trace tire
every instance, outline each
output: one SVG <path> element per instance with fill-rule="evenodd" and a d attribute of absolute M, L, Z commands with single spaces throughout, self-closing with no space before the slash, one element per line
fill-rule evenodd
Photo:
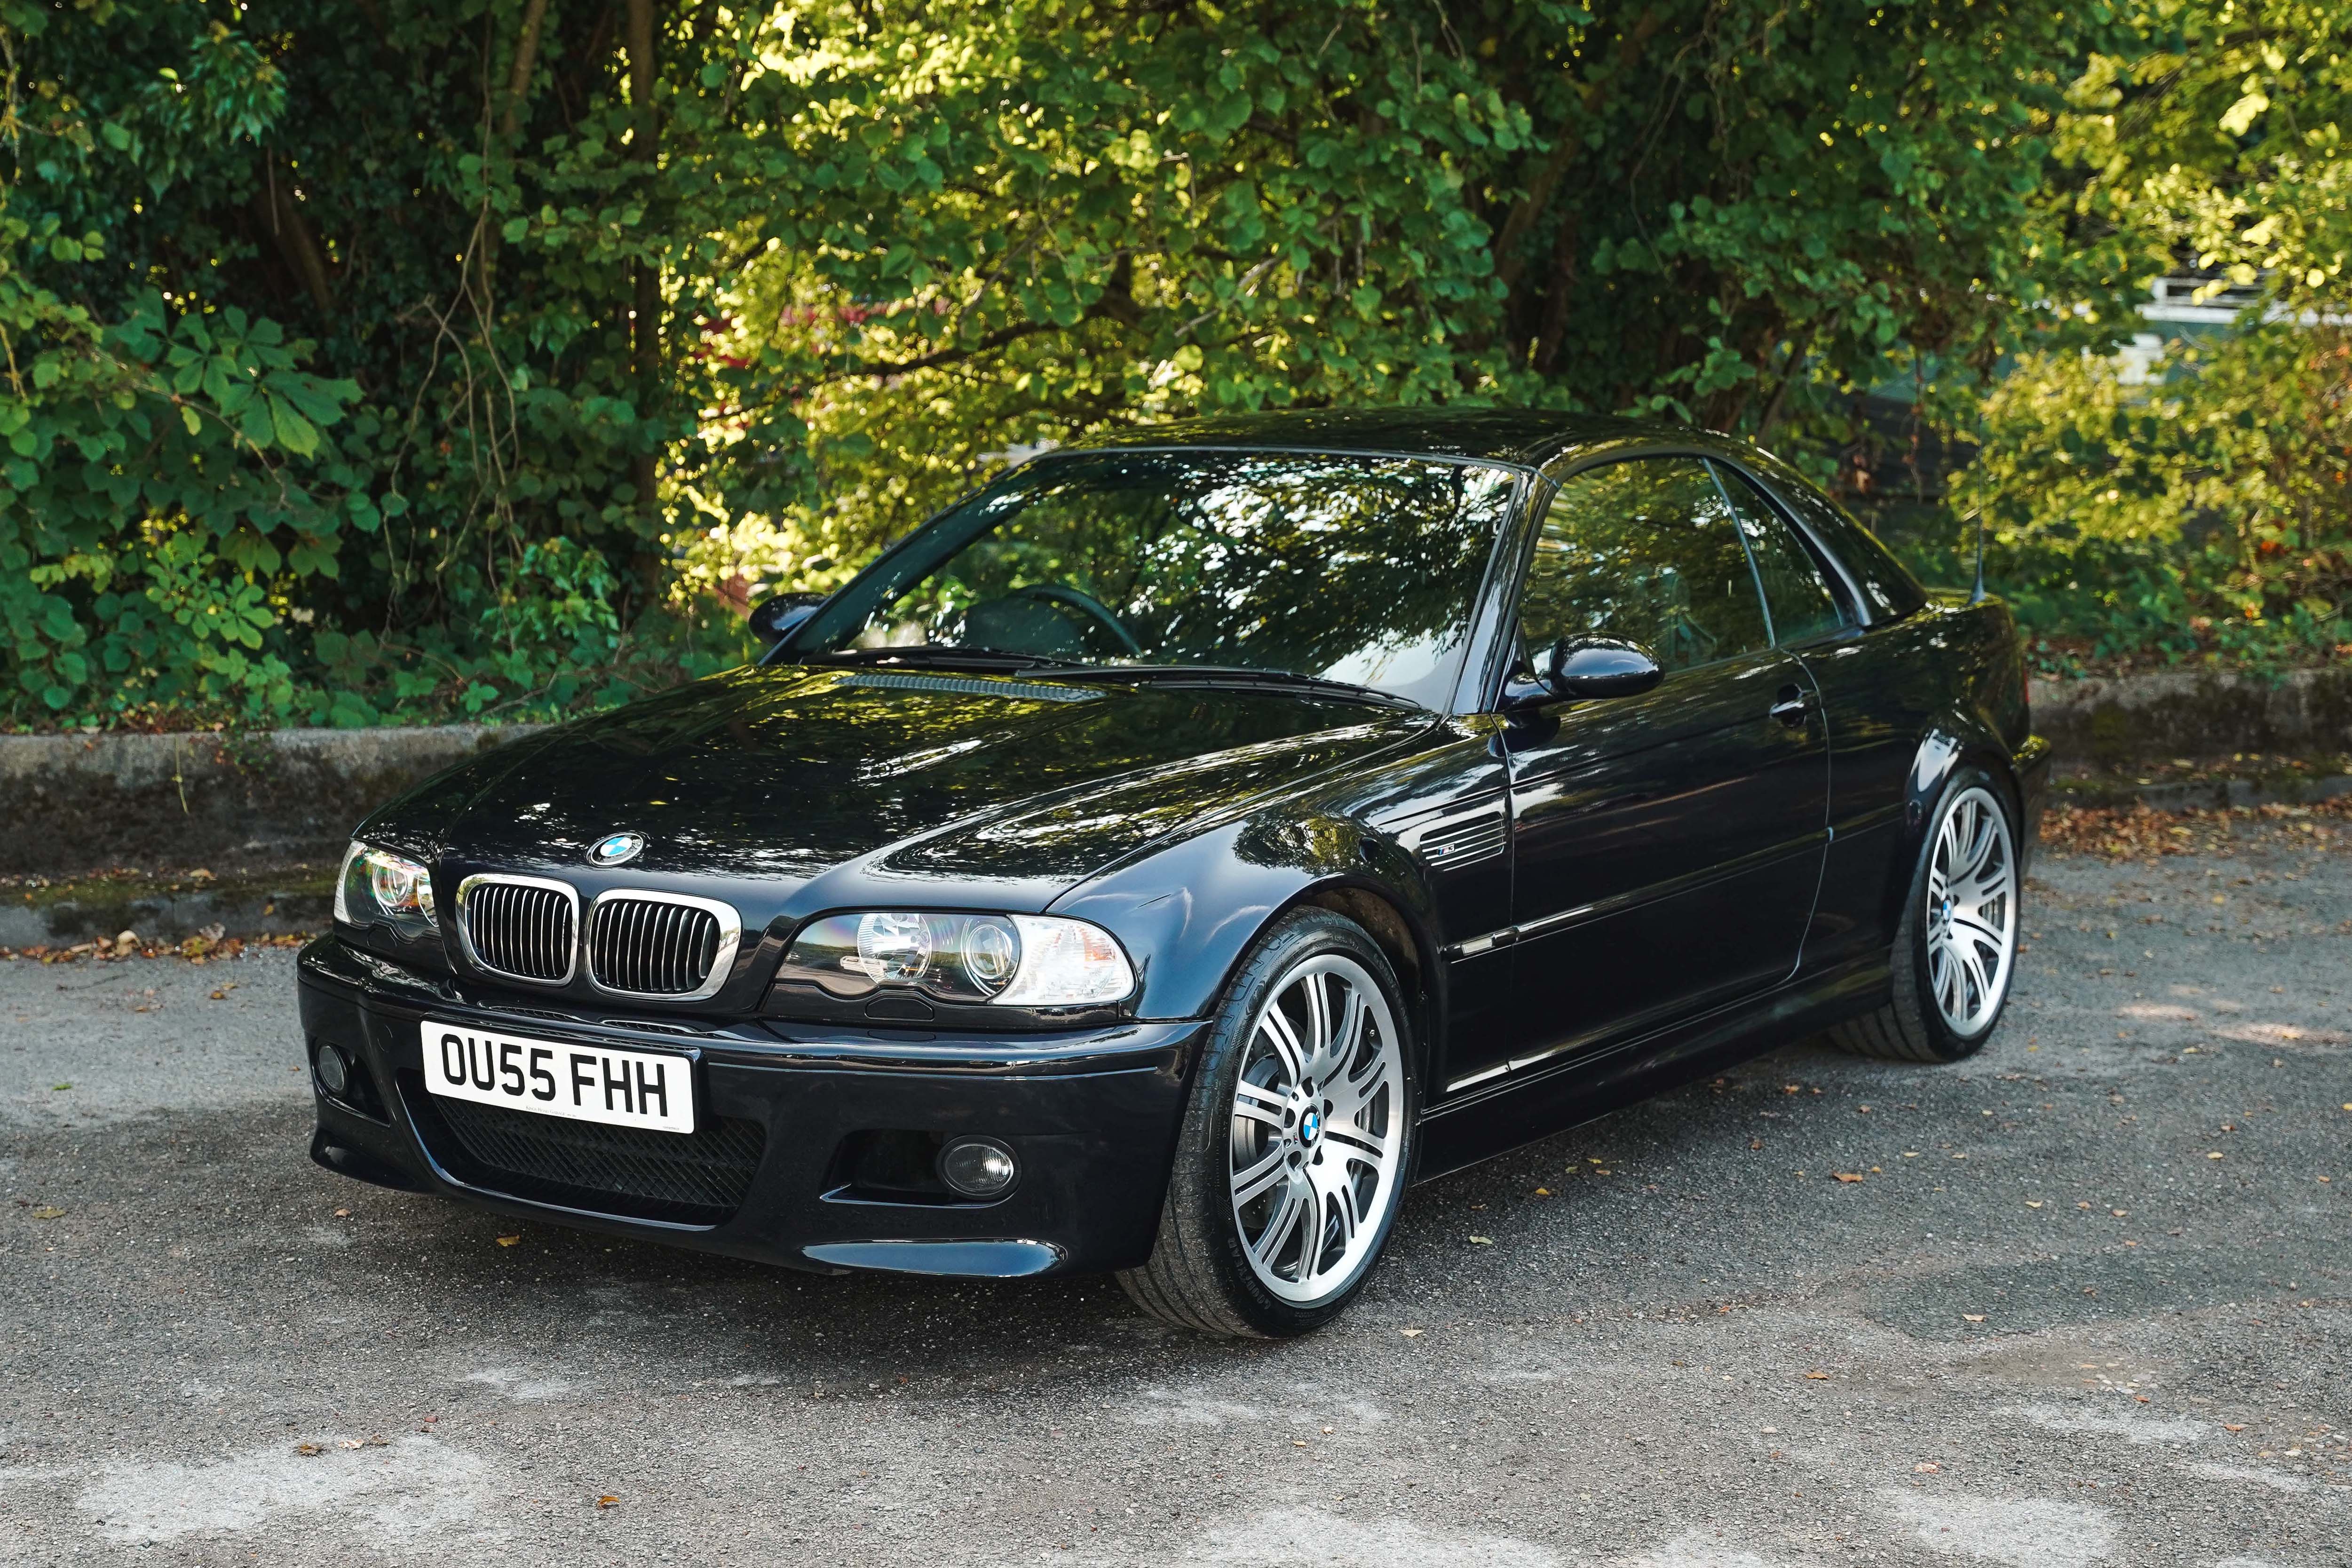
<path fill-rule="evenodd" d="M 1979 1051 L 1999 1024 L 2015 973 L 2022 879 L 2014 815 L 2006 790 L 1984 769 L 1969 766 L 1957 770 L 1939 797 L 1906 899 L 1890 954 L 1891 996 L 1885 1005 L 1831 1029 L 1832 1041 L 1854 1054 L 1885 1059 L 1927 1063 L 1955 1063 Z M 1980 895 L 1952 900 L 1948 896 L 1957 875 L 1962 892 Z"/>
<path fill-rule="evenodd" d="M 1118 1276 L 1129 1299 L 1150 1316 L 1207 1334 L 1237 1338 L 1285 1338 L 1310 1331 L 1335 1318 L 1360 1292 L 1384 1248 L 1412 1170 L 1418 1105 L 1406 1012 L 1391 965 L 1361 927 L 1331 912 L 1309 908 L 1281 917 L 1253 948 L 1229 987 L 1194 1077 L 1154 1248 L 1145 1264 Z M 1313 1006 L 1318 992 L 1327 1025 L 1318 1025 Z"/>

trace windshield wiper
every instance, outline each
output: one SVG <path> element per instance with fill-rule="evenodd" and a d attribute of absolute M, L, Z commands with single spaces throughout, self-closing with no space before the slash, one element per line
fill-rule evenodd
<path fill-rule="evenodd" d="M 1256 685 L 1329 693 L 1391 707 L 1422 711 L 1422 705 L 1399 695 L 1353 682 L 1293 672 L 1218 665 L 1164 665 L 1045 666 L 1045 670 L 1058 679 L 1072 681 L 1092 679 L 1169 685 Z"/>
<path fill-rule="evenodd" d="M 1045 657 L 990 648 L 929 645 L 900 647 L 839 649 L 803 656 L 802 662 L 843 664 L 857 666 L 900 663 L 933 668 L 969 668 L 985 670 L 1023 670 L 1052 667 L 1054 661 Z"/>

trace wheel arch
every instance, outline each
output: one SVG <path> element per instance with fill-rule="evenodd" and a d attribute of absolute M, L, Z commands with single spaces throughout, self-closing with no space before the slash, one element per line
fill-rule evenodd
<path fill-rule="evenodd" d="M 1347 816 L 1320 816 L 1230 824 L 1078 889 L 1054 902 L 1053 910 L 1105 925 L 1140 960 L 1139 1016 L 1155 1018 L 1206 1018 L 1222 1005 L 1249 952 L 1278 921 L 1302 908 L 1320 909 L 1349 920 L 1363 930 L 1394 970 L 1414 1037 L 1411 1068 L 1424 1087 L 1439 1045 L 1445 1005 L 1441 945 L 1426 915 L 1428 895 L 1414 861 L 1390 839 Z"/>
<path fill-rule="evenodd" d="M 1915 748 L 1912 765 L 1906 778 L 1900 855 L 1895 857 L 1885 890 L 1887 928 L 1892 930 L 1924 852 L 1934 810 L 1955 773 L 1968 765 L 1983 769 L 2002 791 L 2022 853 L 2024 799 L 2011 753 L 1990 726 L 1969 715 L 1957 711 L 1944 715 L 1926 729 Z"/>

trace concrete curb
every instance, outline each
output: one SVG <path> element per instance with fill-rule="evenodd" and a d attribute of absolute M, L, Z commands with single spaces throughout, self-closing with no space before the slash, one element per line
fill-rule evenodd
<path fill-rule="evenodd" d="M 2352 775 L 2216 778 L 2145 783 L 2095 778 L 2054 781 L 2049 803 L 2053 807 L 2125 808 L 2138 806 L 2163 812 L 2249 808 L 2265 805 L 2307 805 L 2352 795 Z"/>
<path fill-rule="evenodd" d="M 152 891 L 116 897 L 73 898 L 38 905 L 0 905 L 0 949 L 62 948 L 130 930 L 150 943 L 172 945 L 217 928 L 219 935 L 248 936 L 323 932 L 331 921 L 331 893 L 311 889 L 223 891 Z"/>

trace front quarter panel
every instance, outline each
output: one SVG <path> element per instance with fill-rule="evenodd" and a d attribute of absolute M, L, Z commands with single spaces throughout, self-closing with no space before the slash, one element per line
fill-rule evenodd
<path fill-rule="evenodd" d="M 1392 954 L 1425 1050 L 1440 1048 L 1454 1008 L 1445 947 L 1505 922 L 1509 899 L 1501 763 L 1483 721 L 1451 721 L 1426 747 L 1354 771 L 1307 795 L 1279 803 L 1110 870 L 1056 900 L 1053 911 L 1095 921 L 1115 932 L 1142 971 L 1136 1014 L 1146 1019 L 1201 1018 L 1215 1009 L 1230 977 L 1259 934 L 1286 910 L 1307 902 L 1335 908 L 1359 921 Z M 1496 817 L 1493 850 L 1433 868 L 1419 840 L 1430 822 L 1454 824 L 1490 806 Z"/>

